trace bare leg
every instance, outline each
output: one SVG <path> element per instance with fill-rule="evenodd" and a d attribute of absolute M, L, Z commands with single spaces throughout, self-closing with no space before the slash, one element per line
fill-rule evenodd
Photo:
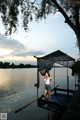
<path fill-rule="evenodd" d="M 51 100 L 51 93 L 52 92 L 48 91 L 48 100 Z"/>
<path fill-rule="evenodd" d="M 44 96 L 46 99 L 47 90 L 44 90 Z"/>

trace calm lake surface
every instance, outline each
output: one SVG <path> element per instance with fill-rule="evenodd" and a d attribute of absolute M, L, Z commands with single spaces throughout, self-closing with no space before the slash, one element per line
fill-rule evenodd
<path fill-rule="evenodd" d="M 44 110 L 38 107 L 36 102 L 16 114 L 15 113 L 16 110 L 24 106 L 28 103 L 36 99 L 37 95 L 36 96 L 37 90 L 36 92 L 36 87 L 34 87 L 35 82 L 36 84 L 37 78 L 37 69 L 35 68 L 30 68 L 26 69 L 0 69 L 0 113 L 6 112 L 8 115 L 8 120 L 55 120 L 54 113 L 50 112 L 51 111 Z M 55 71 L 55 84 L 62 88 L 67 88 L 67 69 L 65 68 L 56 68 Z M 72 72 L 70 68 L 69 70 L 69 88 L 74 90 L 75 88 L 75 77 L 72 77 Z M 40 81 L 39 96 L 43 94 L 44 88 L 44 82 L 42 77 L 40 74 Z M 52 78 L 54 78 L 54 69 L 52 69 L 50 73 Z M 51 82 L 51 86 L 53 89 L 54 84 L 54 80 L 52 81 Z"/>

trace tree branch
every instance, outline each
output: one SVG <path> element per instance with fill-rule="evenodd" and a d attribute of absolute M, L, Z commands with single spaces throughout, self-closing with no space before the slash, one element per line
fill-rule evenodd
<path fill-rule="evenodd" d="M 75 8 L 75 18 L 76 26 L 79 27 L 79 7 L 77 6 L 75 6 L 74 10 Z"/>
<path fill-rule="evenodd" d="M 68 24 L 76 33 L 76 27 L 71 21 L 68 16 L 65 12 L 57 2 L 56 0 L 49 0 L 49 2 L 53 5 L 54 4 L 58 9 L 60 13 L 64 16 L 66 24 L 67 22 Z"/>

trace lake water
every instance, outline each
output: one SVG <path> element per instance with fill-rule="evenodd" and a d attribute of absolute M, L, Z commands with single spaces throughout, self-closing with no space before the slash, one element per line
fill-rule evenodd
<path fill-rule="evenodd" d="M 37 80 L 37 69 L 35 68 L 31 68 L 27 69 L 0 69 L 0 113 L 4 113 L 3 112 L 8 114 L 8 120 L 55 120 L 54 113 L 50 112 L 51 111 L 40 109 L 42 108 L 37 107 L 37 103 L 36 102 L 16 114 L 15 113 L 16 110 L 24 106 L 28 103 L 36 99 L 37 95 L 36 95 L 37 93 L 36 88 L 34 86 Z M 67 69 L 63 68 L 56 68 L 55 71 L 55 84 L 62 88 L 67 88 Z M 75 88 L 75 79 L 71 74 L 72 72 L 69 68 L 69 88 L 74 90 Z M 39 96 L 43 94 L 44 88 L 44 82 L 42 76 L 40 76 L 40 81 Z M 52 69 L 50 73 L 52 78 L 54 78 L 54 69 Z M 54 80 L 52 80 L 51 82 L 51 86 L 53 89 L 54 84 Z"/>

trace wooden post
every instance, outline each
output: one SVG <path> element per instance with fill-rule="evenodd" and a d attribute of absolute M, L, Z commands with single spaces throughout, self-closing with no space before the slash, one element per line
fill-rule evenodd
<path fill-rule="evenodd" d="M 76 90 L 76 74 L 75 76 L 75 92 Z"/>
<path fill-rule="evenodd" d="M 39 79 L 39 72 L 37 70 L 37 99 L 38 97 L 38 91 L 40 82 Z"/>
<path fill-rule="evenodd" d="M 40 84 L 39 76 L 38 65 L 38 57 L 34 56 L 37 60 L 37 84 L 35 84 L 35 87 L 37 87 L 37 99 L 38 97 L 38 91 Z"/>
<path fill-rule="evenodd" d="M 54 64 L 54 89 L 55 87 L 55 62 Z"/>
<path fill-rule="evenodd" d="M 69 94 L 68 89 L 69 91 L 69 81 L 68 70 L 68 60 L 67 63 L 67 103 L 68 105 Z"/>
<path fill-rule="evenodd" d="M 38 58 L 37 60 L 37 99 L 38 97 L 38 91 L 40 84 L 39 76 L 38 65 Z"/>

